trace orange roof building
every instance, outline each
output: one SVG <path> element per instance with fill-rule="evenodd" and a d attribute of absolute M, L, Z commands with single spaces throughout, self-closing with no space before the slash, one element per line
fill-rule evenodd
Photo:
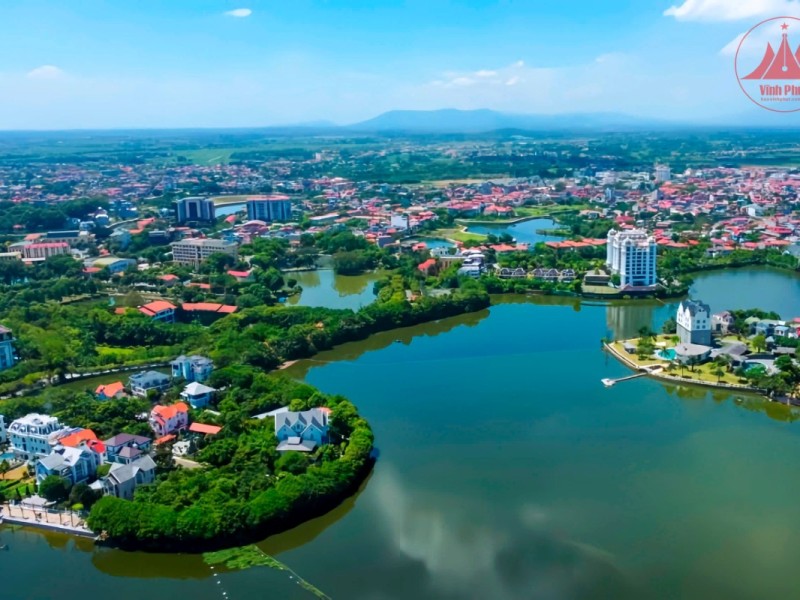
<path fill-rule="evenodd" d="M 102 399 L 111 399 L 123 394 L 125 390 L 124 385 L 121 381 L 115 382 L 98 386 L 95 391 L 95 395 Z"/>

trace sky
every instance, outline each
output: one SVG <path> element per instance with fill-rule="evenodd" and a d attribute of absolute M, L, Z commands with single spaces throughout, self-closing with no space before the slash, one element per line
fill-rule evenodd
<path fill-rule="evenodd" d="M 0 129 L 251 127 L 330 121 L 341 125 L 360 121 L 392 109 L 486 108 L 515 113 L 613 112 L 676 121 L 799 124 L 800 113 L 773 115 L 755 105 L 741 92 L 733 69 L 735 50 L 741 35 L 761 20 L 784 15 L 800 17 L 800 0 L 68 0 L 0 0 Z M 800 20 L 788 32 L 800 45 Z"/>

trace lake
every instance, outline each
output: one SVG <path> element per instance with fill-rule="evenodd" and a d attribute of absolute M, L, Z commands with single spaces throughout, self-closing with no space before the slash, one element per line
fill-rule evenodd
<path fill-rule="evenodd" d="M 330 308 L 357 310 L 361 307 L 374 301 L 375 295 L 373 291 L 374 283 L 383 277 L 382 272 L 373 272 L 352 276 L 335 274 L 333 270 L 328 269 L 311 271 L 289 272 L 284 274 L 285 279 L 294 278 L 302 288 L 301 294 L 287 297 L 287 304 L 302 306 L 322 306 Z"/>
<path fill-rule="evenodd" d="M 374 427 L 380 460 L 362 491 L 331 513 L 260 544 L 324 592 L 335 599 L 518 599 L 637 598 L 674 599 L 795 597 L 800 581 L 793 550 L 800 547 L 800 516 L 793 509 L 800 490 L 793 458 L 800 450 L 796 411 L 757 398 L 668 385 L 644 377 L 604 389 L 600 378 L 625 375 L 628 370 L 600 350 L 600 337 L 649 322 L 658 327 L 672 308 L 661 303 L 583 303 L 575 299 L 507 297 L 488 310 L 402 330 L 383 333 L 297 363 L 287 372 L 329 392 L 348 395 Z M 115 598 L 172 599 L 179 594 L 198 599 L 312 598 L 284 574 L 264 568 L 215 575 L 198 557 L 120 552 L 57 536 L 4 528 L 0 537 L 11 549 L 1 554 L 4 597 L 74 600 L 113 589 Z M 800 314 L 797 277 L 770 270 L 731 270 L 699 276 L 692 292 L 716 310 L 759 305 L 789 315 Z"/>
<path fill-rule="evenodd" d="M 559 228 L 559 224 L 550 219 L 543 218 L 528 220 L 512 225 L 471 225 L 467 228 L 469 232 L 484 234 L 492 234 L 498 236 L 504 233 L 511 235 L 519 243 L 524 243 L 532 245 L 540 242 L 555 241 L 562 241 L 566 238 L 538 233 L 539 230 L 549 230 Z"/>

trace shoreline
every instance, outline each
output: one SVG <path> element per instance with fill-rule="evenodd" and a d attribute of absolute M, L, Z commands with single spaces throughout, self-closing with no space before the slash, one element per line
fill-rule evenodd
<path fill-rule="evenodd" d="M 768 401 L 780 404 L 785 403 L 765 395 L 760 389 L 741 384 L 735 384 L 719 382 L 707 381 L 672 375 L 667 375 L 660 373 L 653 373 L 644 369 L 629 359 L 618 351 L 610 343 L 604 343 L 602 348 L 625 366 L 637 373 L 645 373 L 646 377 L 665 382 L 679 384 L 686 384 L 748 393 L 759 396 Z M 800 400 L 790 401 L 788 405 L 800 406 Z"/>

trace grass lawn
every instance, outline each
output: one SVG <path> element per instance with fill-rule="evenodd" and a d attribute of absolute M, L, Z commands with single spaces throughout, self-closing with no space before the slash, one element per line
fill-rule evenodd
<path fill-rule="evenodd" d="M 638 366 L 661 364 L 665 367 L 664 374 L 685 379 L 712 383 L 745 384 L 739 377 L 723 368 L 726 373 L 720 378 L 712 372 L 717 368 L 714 362 L 710 362 L 700 365 L 696 365 L 692 368 L 686 366 L 681 369 L 677 363 L 671 371 L 665 371 L 669 361 L 653 357 L 641 359 L 635 354 L 628 354 L 624 351 L 623 342 L 618 341 L 611 344 L 614 349 Z M 672 335 L 659 335 L 655 341 L 657 343 L 663 342 L 668 347 L 673 346 Z M 637 339 L 626 340 L 636 345 Z"/>
<path fill-rule="evenodd" d="M 200 149 L 182 151 L 178 151 L 177 154 L 184 156 L 193 163 L 200 165 L 210 165 L 227 164 L 231 156 L 237 150 L 234 148 L 206 148 Z"/>
<path fill-rule="evenodd" d="M 114 347 L 98 345 L 96 348 L 98 355 L 103 356 L 113 354 L 122 357 L 129 357 L 141 351 L 143 348 Z"/>
<path fill-rule="evenodd" d="M 486 181 L 486 179 L 474 179 L 467 178 L 463 179 L 452 179 L 442 180 L 424 181 L 420 183 L 427 185 L 431 185 L 438 188 L 445 188 L 451 185 L 461 185 L 478 184 L 482 183 Z"/>
<path fill-rule="evenodd" d="M 36 493 L 36 487 L 34 479 L 26 476 L 26 478 L 16 482 L 4 482 L 0 485 L 0 489 L 7 498 L 15 498 L 17 490 L 19 490 L 21 496 L 26 497 Z"/>
<path fill-rule="evenodd" d="M 481 242 L 486 239 L 487 235 L 464 231 L 460 229 L 438 229 L 428 235 L 450 239 L 462 242 L 471 241 Z"/>
<path fill-rule="evenodd" d="M 582 291 L 588 294 L 605 295 L 611 295 L 609 296 L 619 295 L 619 290 L 615 288 L 609 286 L 587 285 L 582 285 Z"/>
<path fill-rule="evenodd" d="M 519 207 L 514 209 L 517 216 L 536 217 L 543 217 L 566 212 L 575 212 L 589 208 L 589 205 L 546 205 L 544 206 L 527 206 Z"/>

